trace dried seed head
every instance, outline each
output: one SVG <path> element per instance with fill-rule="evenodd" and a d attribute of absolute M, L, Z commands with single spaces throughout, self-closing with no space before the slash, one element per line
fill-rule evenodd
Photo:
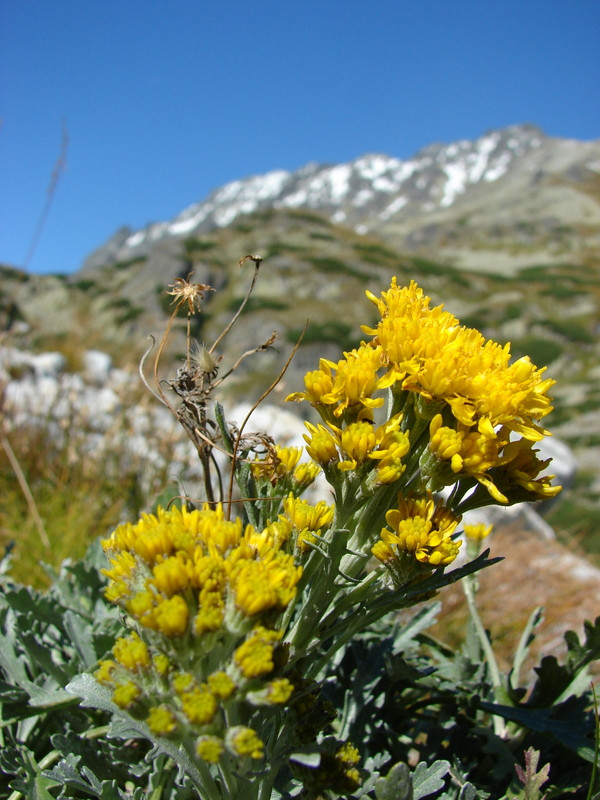
<path fill-rule="evenodd" d="M 207 284 L 191 283 L 190 280 L 192 273 L 189 274 L 187 279 L 178 278 L 168 287 L 172 290 L 166 293 L 174 296 L 173 303 L 177 304 L 177 309 L 186 304 L 188 308 L 188 313 L 193 314 L 197 307 L 200 311 L 200 302 L 204 296 L 204 292 L 211 291 L 215 291 L 215 289 Z"/>
<path fill-rule="evenodd" d="M 218 361 L 214 356 L 207 348 L 204 344 L 195 343 L 192 348 L 190 355 L 190 364 L 196 367 L 204 373 L 209 374 L 213 373 L 217 366 Z"/>

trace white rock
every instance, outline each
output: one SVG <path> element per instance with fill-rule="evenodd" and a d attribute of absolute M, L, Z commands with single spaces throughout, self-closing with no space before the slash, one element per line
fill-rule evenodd
<path fill-rule="evenodd" d="M 252 414 L 244 430 L 248 433 L 253 432 L 265 432 L 274 439 L 277 444 L 287 447 L 303 447 L 305 443 L 303 436 L 307 431 L 302 420 L 293 413 L 269 404 L 261 404 Z M 235 405 L 226 415 L 227 422 L 235 422 L 238 426 L 242 424 L 251 408 L 249 404 L 242 404 Z"/>
<path fill-rule="evenodd" d="M 529 503 L 519 503 L 511 506 L 491 506 L 467 512 L 462 517 L 461 526 L 482 523 L 486 525 L 491 524 L 495 526 L 520 523 L 524 529 L 536 531 L 542 539 L 552 540 L 556 538 L 554 531 Z"/>
<path fill-rule="evenodd" d="M 85 379 L 98 385 L 103 385 L 108 381 L 112 367 L 112 358 L 107 354 L 97 350 L 89 350 L 85 352 L 83 359 L 83 370 Z"/>
<path fill-rule="evenodd" d="M 48 352 L 32 355 L 30 362 L 37 376 L 43 376 L 56 377 L 60 375 L 64 372 L 66 365 L 66 360 L 65 356 L 57 352 Z"/>
<path fill-rule="evenodd" d="M 575 455 L 568 445 L 563 441 L 554 436 L 546 437 L 540 442 L 535 444 L 534 449 L 538 450 L 538 457 L 542 460 L 553 459 L 543 474 L 550 474 L 556 476 L 556 481 L 552 481 L 565 487 L 571 484 L 578 467 L 578 462 Z"/>

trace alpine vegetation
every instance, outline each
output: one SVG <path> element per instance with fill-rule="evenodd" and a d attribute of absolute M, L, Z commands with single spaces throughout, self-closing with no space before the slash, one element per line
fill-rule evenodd
<path fill-rule="evenodd" d="M 528 689 L 520 684 L 518 674 L 542 611 L 535 609 L 508 676 L 501 673 L 476 607 L 477 572 L 497 562 L 480 548 L 490 528 L 461 525 L 462 514 L 472 509 L 549 498 L 560 492 L 535 447 L 549 433 L 542 422 L 551 410 L 551 379 L 527 357 L 511 360 L 510 347 L 487 339 L 428 298 L 415 282 L 366 295 L 377 310 L 377 322 L 362 326 L 363 341 L 335 362 L 322 359 L 287 400 L 311 405 L 315 417 L 306 424 L 305 449 L 280 446 L 267 432 L 250 432 L 251 411 L 240 426 L 229 424 L 214 392 L 246 359 L 272 346 L 276 335 L 246 351 L 226 366 L 219 349 L 249 299 L 263 259 L 246 255 L 239 264 L 255 264 L 250 288 L 231 321 L 211 345 L 193 342 L 191 320 L 212 287 L 180 278 L 171 286 L 174 309 L 148 377 L 144 358 L 140 369 L 149 390 L 174 413 L 193 442 L 203 471 L 203 498 L 180 496 L 117 528 L 101 542 L 106 561 L 93 549 L 83 564 L 65 566 L 46 598 L 7 582 L 0 615 L 7 646 L 0 655 L 3 752 L 0 761 L 14 800 L 19 796 L 70 797 L 261 800 L 269 798 L 521 798 L 570 796 L 591 799 L 596 778 L 598 725 L 585 668 L 600 655 L 600 619 L 587 625 L 585 642 L 569 631 L 567 662 L 545 657 Z M 470 618 L 463 649 L 456 654 L 424 632 L 437 616 L 436 593 L 455 581 L 463 582 Z M 174 378 L 159 381 L 160 359 L 177 313 L 187 313 L 187 356 Z M 311 503 L 301 496 L 318 477 L 329 485 L 328 498 Z M 267 398 L 281 376 L 261 396 Z"/>

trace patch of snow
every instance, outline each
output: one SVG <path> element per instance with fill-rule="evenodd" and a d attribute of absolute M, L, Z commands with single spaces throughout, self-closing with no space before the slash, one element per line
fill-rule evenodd
<path fill-rule="evenodd" d="M 289 177 L 289 172 L 282 170 L 274 170 L 262 176 L 250 179 L 248 186 L 249 192 L 247 190 L 244 194 L 251 194 L 260 200 L 270 199 L 280 194 L 286 181 Z"/>
<path fill-rule="evenodd" d="M 445 182 L 443 195 L 440 201 L 440 206 L 447 207 L 453 203 L 457 195 L 461 194 L 464 192 L 468 177 L 464 163 L 458 162 L 459 163 L 445 165 L 443 169 L 449 179 Z"/>
<path fill-rule="evenodd" d="M 308 199 L 308 194 L 307 189 L 303 188 L 283 198 L 279 203 L 283 207 L 290 207 L 295 208 L 306 204 Z"/>
<path fill-rule="evenodd" d="M 487 182 L 492 182 L 496 180 L 506 173 L 511 160 L 511 155 L 505 152 L 499 156 L 495 165 L 489 168 L 483 175 L 483 180 Z"/>
<path fill-rule="evenodd" d="M 354 162 L 354 167 L 361 177 L 368 181 L 373 180 L 382 175 L 400 163 L 398 160 L 380 155 L 362 157 Z"/>
<path fill-rule="evenodd" d="M 333 167 L 329 172 L 329 181 L 331 188 L 331 200 L 334 202 L 338 201 L 338 202 L 346 196 L 349 190 L 349 180 L 351 173 L 351 167 L 346 164 Z"/>
<path fill-rule="evenodd" d="M 346 218 L 346 214 L 343 210 L 339 209 L 332 215 L 331 219 L 335 224 L 344 222 Z"/>
<path fill-rule="evenodd" d="M 236 198 L 242 189 L 243 187 L 243 183 L 240 179 L 227 184 L 218 190 L 214 196 L 214 201 L 217 203 L 223 203 L 228 202 Z"/>
<path fill-rule="evenodd" d="M 488 164 L 490 155 L 496 147 L 500 138 L 499 134 L 496 133 L 480 138 L 477 143 L 477 154 L 475 162 L 469 172 L 469 180 L 474 183 L 479 181 L 484 173 Z"/>
<path fill-rule="evenodd" d="M 164 236 L 167 232 L 169 227 L 168 223 L 157 223 L 159 224 L 152 225 L 149 231 L 148 236 L 151 241 L 156 241 Z"/>
<path fill-rule="evenodd" d="M 145 240 L 146 236 L 146 230 L 140 230 L 128 237 L 125 241 L 124 246 L 134 248 L 141 244 Z"/>
<path fill-rule="evenodd" d="M 254 200 L 249 200 L 236 205 L 232 205 L 228 207 L 217 209 L 214 214 L 214 222 L 220 227 L 225 227 L 231 223 L 239 214 L 246 213 L 251 213 L 257 209 L 257 202 Z"/>
<path fill-rule="evenodd" d="M 365 188 L 358 191 L 353 199 L 352 204 L 356 207 L 360 207 L 365 205 L 374 197 L 374 193 L 371 189 Z"/>
<path fill-rule="evenodd" d="M 399 166 L 395 171 L 393 175 L 394 181 L 399 185 L 412 176 L 419 166 L 417 162 L 409 160 L 410 161 L 401 162 Z"/>
<path fill-rule="evenodd" d="M 380 176 L 373 181 L 373 188 L 377 191 L 389 193 L 395 192 L 398 188 L 397 184 L 388 177 L 384 176 Z"/>
<path fill-rule="evenodd" d="M 177 221 L 170 224 L 168 230 L 171 235 L 181 235 L 189 232 L 196 228 L 206 217 L 206 213 L 202 213 L 184 220 Z"/>
<path fill-rule="evenodd" d="M 399 196 L 392 201 L 379 215 L 379 219 L 386 220 L 388 219 L 403 208 L 407 204 L 408 200 L 403 196 Z"/>

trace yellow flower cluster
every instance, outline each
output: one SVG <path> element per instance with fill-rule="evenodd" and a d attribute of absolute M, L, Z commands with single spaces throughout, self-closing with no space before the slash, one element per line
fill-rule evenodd
<path fill-rule="evenodd" d="M 303 768 L 302 775 L 305 786 L 313 790 L 316 796 L 322 797 L 327 791 L 332 791 L 338 796 L 347 796 L 353 794 L 360 785 L 361 781 L 360 771 L 357 767 L 360 757 L 358 750 L 351 743 L 347 742 L 339 747 L 336 752 L 328 751 L 322 753 L 319 766 L 315 768 Z"/>
<path fill-rule="evenodd" d="M 221 668 L 202 679 L 198 678 L 206 665 L 192 658 L 191 671 L 182 671 L 179 660 L 160 652 L 151 657 L 149 648 L 136 631 L 117 640 L 112 650 L 113 658 L 101 661 L 94 674 L 98 682 L 112 689 L 112 699 L 114 703 L 145 722 L 155 736 L 182 738 L 195 736 L 197 753 L 204 761 L 217 762 L 225 750 L 236 756 L 262 757 L 263 744 L 256 730 L 243 726 L 227 727 L 228 716 L 248 715 L 257 706 L 284 706 L 294 694 L 295 686 L 287 677 L 271 677 L 276 668 L 276 662 L 284 665 L 285 655 L 276 652 L 281 636 L 280 632 L 257 625 L 228 657 L 226 648 L 221 649 Z"/>
<path fill-rule="evenodd" d="M 461 326 L 458 320 L 441 306 L 431 307 L 429 299 L 414 281 L 407 287 L 399 287 L 395 278 L 379 298 L 367 291 L 368 298 L 377 306 L 381 319 L 375 327 L 361 327 L 372 339 L 346 354 L 337 364 L 321 359 L 319 369 L 305 375 L 305 391 L 290 395 L 287 400 L 307 400 L 317 409 L 326 425 L 309 425 L 308 453 L 323 468 L 336 462 L 339 469 L 354 469 L 368 458 L 379 458 L 378 483 L 392 483 L 403 474 L 403 458 L 417 447 L 422 430 L 414 421 L 420 417 L 431 423 L 429 453 L 435 458 L 419 462 L 430 489 L 437 490 L 464 477 L 480 483 L 498 504 L 523 499 L 554 496 L 561 489 L 550 484 L 552 476 L 538 477 L 545 464 L 537 459 L 530 446 L 549 433 L 538 423 L 553 409 L 548 392 L 555 381 L 543 377 L 544 369 L 539 369 L 526 357 L 511 362 L 510 348 L 485 339 L 477 330 Z M 382 389 L 392 389 L 395 411 L 406 410 L 402 425 L 386 429 L 385 434 L 370 425 L 374 410 L 383 404 L 383 398 L 374 395 Z"/>
<path fill-rule="evenodd" d="M 369 420 L 365 419 L 350 423 L 344 428 L 340 428 L 332 423 L 315 425 L 306 423 L 309 434 L 304 436 L 307 443 L 307 451 L 316 462 L 325 468 L 335 465 L 339 471 L 362 469 L 366 471 L 376 468 L 376 484 L 388 484 L 398 480 L 405 470 L 403 459 L 409 451 L 410 445 L 408 433 L 401 430 L 402 414 L 397 414 L 381 426 L 376 426 Z"/>
<path fill-rule="evenodd" d="M 378 298 L 368 292 L 367 296 L 375 303 L 382 319 L 374 329 L 364 326 L 363 331 L 373 336 L 373 346 L 380 349 L 387 372 L 383 384 L 389 386 L 400 384 L 401 388 L 419 393 L 430 399 L 443 400 L 449 404 L 455 417 L 466 426 L 476 425 L 481 430 L 490 430 L 502 425 L 534 441 L 539 440 L 547 433 L 535 423 L 551 411 L 550 399 L 546 393 L 555 381 L 542 378 L 543 369 L 537 369 L 526 356 L 510 364 L 510 348 L 485 339 L 479 331 L 461 326 L 456 318 L 441 306 L 429 308 L 430 300 L 413 280 L 409 287 L 398 287 L 394 278 L 390 288 Z"/>
<path fill-rule="evenodd" d="M 102 543 L 109 559 L 107 596 L 128 611 L 139 629 L 115 642 L 112 659 L 102 660 L 95 671 L 96 680 L 112 688 L 113 702 L 144 721 L 156 736 L 184 737 L 193 732 L 198 756 L 208 762 L 218 761 L 225 751 L 239 757 L 262 758 L 263 744 L 257 731 L 245 726 L 227 727 L 228 714 L 241 719 L 258 705 L 284 706 L 294 693 L 294 684 L 278 673 L 285 664 L 285 649 L 280 645 L 281 632 L 272 628 L 273 619 L 292 602 L 302 570 L 282 548 L 287 541 L 271 526 L 260 532 L 250 525 L 244 527 L 240 519 L 226 520 L 222 508 L 205 507 L 191 512 L 184 508 L 159 509 L 155 515 L 143 515 L 138 523 L 121 525 Z M 324 524 L 323 512 L 318 510 L 313 520 Z"/>
<path fill-rule="evenodd" d="M 199 510 L 173 509 L 166 511 L 159 508 L 156 515 L 144 514 L 137 524 L 120 525 L 103 544 L 112 566 L 104 572 L 110 579 L 106 597 L 123 606 L 143 626 L 168 637 L 179 637 L 189 634 L 201 635 L 217 631 L 228 622 L 235 627 L 234 614 L 226 615 L 229 608 L 248 618 L 285 607 L 293 600 L 302 570 L 267 531 L 259 533 L 250 525 L 243 528 L 241 520 L 229 521 L 224 518 L 223 509 L 205 507 Z"/>
<path fill-rule="evenodd" d="M 464 533 L 468 541 L 471 541 L 475 543 L 479 543 L 489 536 L 492 532 L 493 526 L 492 524 L 487 525 L 481 521 L 480 523 L 466 524 L 464 526 Z"/>
<path fill-rule="evenodd" d="M 457 557 L 462 542 L 452 539 L 459 520 L 453 513 L 440 502 L 436 503 L 430 496 L 422 497 L 405 497 L 400 494 L 398 498 L 398 507 L 387 512 L 386 521 L 389 527 L 382 529 L 379 540 L 372 548 L 372 554 L 386 565 L 398 585 L 402 585 L 412 573 L 413 559 L 425 565 L 435 567 L 448 565 Z"/>
<path fill-rule="evenodd" d="M 381 407 L 384 401 L 382 397 L 374 398 L 373 394 L 383 386 L 383 380 L 377 376 L 382 364 L 382 356 L 381 349 L 362 344 L 359 348 L 344 354 L 344 358 L 336 364 L 325 359 L 320 360 L 319 369 L 306 374 L 304 379 L 306 391 L 289 395 L 286 400 L 308 400 L 320 410 L 324 419 L 332 422 L 337 419 L 350 420 L 372 418 L 373 409 Z"/>
<path fill-rule="evenodd" d="M 285 512 L 274 525 L 286 529 L 295 534 L 296 547 L 302 552 L 309 551 L 311 543 L 316 542 L 319 536 L 330 527 L 333 521 L 335 512 L 334 506 L 327 504 L 323 501 L 319 501 L 316 505 L 312 505 L 290 493 L 283 503 Z"/>
<path fill-rule="evenodd" d="M 252 461 L 250 465 L 253 477 L 258 480 L 268 481 L 273 485 L 284 484 L 284 491 L 292 490 L 296 493 L 300 493 L 314 482 L 320 471 L 319 467 L 313 462 L 299 462 L 302 455 L 302 448 L 296 447 L 282 447 L 277 445 L 272 453 L 268 453 L 265 457 Z"/>

